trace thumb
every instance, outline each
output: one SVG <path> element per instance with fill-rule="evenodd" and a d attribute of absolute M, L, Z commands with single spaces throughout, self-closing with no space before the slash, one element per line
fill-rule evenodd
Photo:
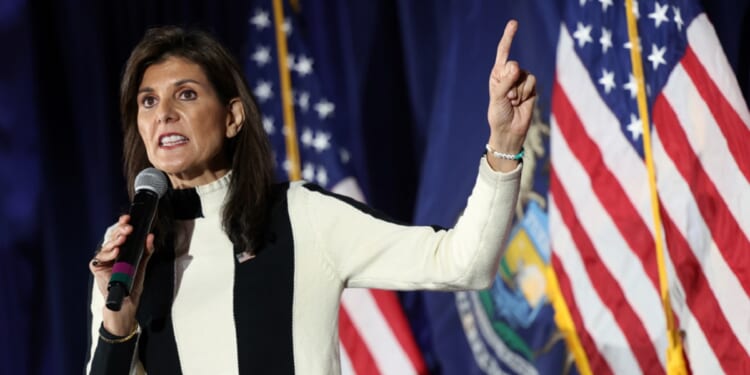
<path fill-rule="evenodd" d="M 520 77 L 521 69 L 516 61 L 509 61 L 502 65 L 495 65 L 492 70 L 490 80 L 490 95 L 494 100 L 505 98 L 515 85 Z"/>
<path fill-rule="evenodd" d="M 146 251 L 147 251 L 145 255 L 146 255 L 148 259 L 153 254 L 154 248 L 154 241 L 155 237 L 153 233 L 149 233 L 146 239 Z"/>

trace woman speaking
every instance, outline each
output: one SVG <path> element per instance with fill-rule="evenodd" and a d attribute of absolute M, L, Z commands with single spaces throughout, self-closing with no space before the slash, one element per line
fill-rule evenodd
<path fill-rule="evenodd" d="M 366 207 L 305 182 L 273 184 L 271 151 L 257 109 L 240 69 L 225 48 L 205 33 L 172 27 L 150 29 L 128 59 L 121 84 L 120 108 L 124 133 L 124 164 L 131 197 L 136 174 L 151 166 L 167 174 L 169 188 L 157 207 L 152 233 L 146 237 L 145 252 L 128 295 L 117 312 L 105 307 L 112 267 L 133 228 L 126 214 L 107 230 L 103 244 L 89 266 L 96 281 L 91 299 L 91 346 L 87 372 L 97 374 L 141 373 L 168 374 L 188 373 L 205 374 L 339 374 L 337 318 L 340 294 L 347 287 L 407 290 L 450 290 L 487 288 L 493 280 L 510 227 L 519 188 L 522 148 L 536 98 L 535 79 L 507 57 L 518 24 L 510 21 L 499 43 L 495 63 L 489 75 L 488 137 L 487 153 L 478 160 L 478 176 L 462 216 L 451 230 L 395 224 Z"/>

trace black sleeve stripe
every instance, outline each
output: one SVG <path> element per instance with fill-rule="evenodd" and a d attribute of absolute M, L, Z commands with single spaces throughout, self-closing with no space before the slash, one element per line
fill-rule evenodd
<path fill-rule="evenodd" d="M 91 368 L 91 374 L 104 374 L 108 375 L 113 374 L 129 374 L 134 354 L 137 341 L 137 336 L 123 343 L 109 343 L 105 341 L 100 337 L 98 341 L 94 357 Z M 104 335 L 103 326 L 100 330 L 100 335 Z"/>
<path fill-rule="evenodd" d="M 307 183 L 302 186 L 311 191 L 316 192 L 334 198 L 343 202 L 364 213 L 384 221 L 399 225 L 409 226 L 410 224 L 392 218 L 386 214 L 363 203 L 349 197 L 331 192 L 322 188 L 318 185 L 313 183 Z M 447 229 L 442 227 L 434 225 L 429 226 L 436 232 Z"/>

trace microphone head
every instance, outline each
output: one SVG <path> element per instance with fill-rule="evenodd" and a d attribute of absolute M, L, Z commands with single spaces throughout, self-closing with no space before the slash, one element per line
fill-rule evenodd
<path fill-rule="evenodd" d="M 136 193 L 140 190 L 149 190 L 155 192 L 160 199 L 165 194 L 168 188 L 168 183 L 167 178 L 163 172 L 155 168 L 147 168 L 143 170 L 136 176 L 134 185 Z"/>

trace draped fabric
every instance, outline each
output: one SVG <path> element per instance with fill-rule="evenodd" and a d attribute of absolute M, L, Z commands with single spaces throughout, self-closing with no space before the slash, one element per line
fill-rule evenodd
<path fill-rule="evenodd" d="M 37 237 L 40 229 L 38 218 L 41 170 L 39 129 L 36 125 L 36 106 L 34 102 L 34 87 L 28 83 L 33 81 L 30 29 L 28 4 L 23 1 L 14 1 L 0 7 L 0 40 L 6 48 L 16 51 L 17 57 L 0 59 L 0 187 L 0 269 L 0 345 L 0 349 L 11 359 L 18 355 L 29 356 L 31 348 L 38 346 L 41 335 L 33 323 L 39 310 L 35 294 L 40 288 L 42 255 L 38 250 L 40 245 Z M 24 362 L 3 360 L 0 364 L 0 373 L 25 373 L 27 368 Z"/>
<path fill-rule="evenodd" d="M 0 373 L 58 374 L 81 373 L 88 338 L 86 322 L 89 275 L 87 264 L 105 229 L 128 207 L 121 169 L 121 139 L 117 103 L 119 79 L 127 55 L 149 25 L 174 24 L 197 26 L 213 31 L 239 59 L 246 56 L 247 23 L 252 11 L 248 1 L 140 1 L 130 2 L 5 0 L 0 3 L 0 41 L 5 53 L 0 62 L 0 276 Z M 467 1 L 433 2 L 302 0 L 302 17 L 310 35 L 310 48 L 336 60 L 324 72 L 345 94 L 351 120 L 347 135 L 355 174 L 371 205 L 403 221 L 452 225 L 475 172 L 466 164 L 477 159 L 486 138 L 486 79 L 505 18 L 518 17 L 522 25 L 512 55 L 540 77 L 540 82 L 551 82 L 554 60 L 551 56 L 559 30 L 560 6 L 546 1 Z M 473 358 L 465 338 L 446 335 L 436 324 L 459 330 L 457 296 L 439 293 L 426 296 L 412 294 L 401 299 L 409 309 L 412 327 L 433 373 L 468 373 L 466 358 Z M 750 81 L 747 57 L 742 52 L 748 48 L 748 0 L 740 1 L 703 2 L 747 100 Z M 552 86 L 539 83 L 541 119 L 547 122 Z M 546 179 L 536 179 L 535 191 L 546 191 Z M 542 308 L 537 315 L 551 320 L 551 311 Z"/>
<path fill-rule="evenodd" d="M 606 232 L 607 214 L 585 210 L 597 199 L 604 199 L 614 220 L 629 221 L 631 213 L 616 212 L 629 198 L 612 190 L 604 196 L 599 191 L 606 170 L 586 145 L 582 129 L 568 127 L 565 133 L 585 173 L 576 173 L 572 159 L 563 159 L 565 152 L 550 155 L 562 137 L 555 130 L 550 108 L 558 115 L 571 112 L 559 106 L 558 81 L 567 82 L 567 94 L 577 97 L 576 111 L 584 117 L 587 130 L 598 129 L 602 136 L 613 135 L 608 119 L 596 118 L 596 102 L 582 93 L 590 73 L 592 84 L 602 89 L 600 61 L 610 61 L 614 67 L 630 66 L 625 41 L 613 37 L 612 51 L 625 58 L 601 57 L 601 24 L 592 21 L 602 13 L 604 27 L 624 26 L 624 18 L 615 20 L 613 15 L 624 14 L 624 2 L 579 0 L 563 2 L 485 3 L 480 2 L 442 3 L 447 17 L 438 12 L 424 14 L 423 4 L 403 3 L 409 15 L 401 23 L 417 28 L 435 24 L 433 32 L 413 35 L 413 46 L 429 45 L 427 34 L 442 42 L 436 54 L 416 53 L 407 56 L 408 75 L 422 84 L 410 89 L 416 119 L 424 121 L 426 141 L 415 220 L 450 225 L 460 213 L 467 189 L 463 184 L 469 173 L 466 167 L 476 151 L 465 146 L 486 140 L 484 90 L 494 42 L 484 32 L 491 23 L 503 24 L 505 15 L 516 17 L 521 25 L 510 56 L 538 76 L 540 117 L 534 120 L 527 140 L 524 172 L 534 177 L 523 181 L 517 225 L 493 287 L 489 291 L 451 294 L 425 293 L 409 296 L 428 335 L 417 335 L 433 354 L 424 355 L 447 373 L 569 373 L 573 354 L 562 342 L 562 337 L 571 336 L 570 330 L 558 330 L 562 314 L 545 301 L 569 300 L 573 289 L 579 309 L 596 310 L 597 299 L 588 298 L 595 289 L 613 312 L 608 324 L 598 325 L 607 314 L 585 315 L 575 323 L 591 329 L 579 332 L 585 354 L 608 349 L 615 365 L 592 367 L 594 374 L 610 369 L 617 374 L 665 370 L 665 326 L 657 324 L 663 312 L 653 285 L 628 284 L 639 279 L 635 267 L 618 263 L 622 253 Z M 723 288 L 737 289 L 748 272 L 738 255 L 744 252 L 740 244 L 724 243 L 721 253 L 730 265 L 716 259 L 719 252 L 705 250 L 707 273 L 715 273 L 707 284 L 693 260 L 680 255 L 683 295 L 677 294 L 675 313 L 688 320 L 680 327 L 687 333 L 690 361 L 711 373 L 719 367 L 730 373 L 744 367 L 743 331 L 747 325 L 744 310 L 748 298 L 743 293 L 736 294 L 740 300 L 722 302 Z M 570 264 L 573 252 L 556 253 L 567 244 L 558 242 L 561 232 L 554 202 L 546 198 L 550 184 L 558 189 L 563 178 L 578 199 L 565 207 L 565 215 L 587 223 L 585 231 L 601 240 L 586 248 L 606 255 L 615 276 L 602 271 L 602 265 L 584 258 L 591 285 L 579 287 L 586 275 L 576 268 L 567 269 L 569 278 L 555 279 L 560 263 Z M 580 9 L 587 17 L 565 23 L 571 34 L 582 26 L 591 28 L 592 47 L 579 53 L 595 66 L 585 77 L 573 73 L 570 59 L 560 62 L 560 24 L 570 9 Z M 696 4 L 639 1 L 645 64 L 652 65 L 652 43 L 658 37 L 679 44 L 679 35 L 669 34 L 665 25 L 657 34 L 653 30 L 655 7 L 668 8 L 672 18 L 673 7 L 684 9 L 685 32 Z M 702 133 L 698 126 L 688 135 L 699 156 L 705 146 L 716 150 L 705 155 L 718 164 L 710 169 L 732 172 L 735 158 L 743 159 L 742 153 L 708 145 L 724 138 Z M 719 228 L 733 220 L 711 219 L 717 213 L 728 219 L 733 208 L 722 208 L 716 192 L 702 193 L 705 184 L 692 188 L 702 205 L 702 213 L 721 242 L 736 239 Z M 667 234 L 670 245 L 687 234 L 693 247 L 710 237 L 696 236 L 697 208 L 685 214 L 681 191 L 667 195 L 682 224 Z M 647 180 L 633 180 L 623 154 L 605 142 L 597 146 L 612 159 L 611 169 L 628 189 L 647 187 Z M 637 231 L 621 228 L 623 239 L 650 260 L 656 274 L 654 240 L 637 243 Z M 692 319 L 693 310 L 707 316 L 730 315 L 712 325 Z M 649 306 L 635 315 L 629 306 L 622 306 L 622 292 L 627 293 L 638 306 Z M 684 185 L 676 175 L 668 183 L 661 179 L 660 192 Z M 695 94 L 682 102 L 691 103 L 689 112 L 703 117 Z M 708 307 L 696 301 L 715 292 L 720 300 Z M 613 344 L 615 330 L 622 329 L 629 340 L 622 345 Z M 618 95 L 627 87 L 627 74 L 617 73 Z M 648 82 L 655 98 L 666 76 Z M 427 59 L 440 62 L 432 73 L 420 70 Z M 741 201 L 730 188 L 723 198 L 737 206 Z M 717 61 L 721 53 L 716 43 L 707 42 L 715 49 L 708 61 Z M 731 84 L 719 88 L 722 94 L 735 99 Z M 627 102 L 613 92 L 611 105 L 624 106 Z M 708 70 L 718 77 L 729 70 L 718 65 Z M 695 27 L 694 35 L 710 34 L 710 27 Z M 710 270 L 716 264 L 734 272 L 728 273 Z M 670 56 L 679 56 L 679 48 L 670 44 Z M 662 129 L 675 122 L 662 118 Z M 587 342 L 586 332 L 591 333 L 595 342 Z M 702 338 L 704 331 L 711 342 L 708 346 Z M 485 70 L 476 67 L 483 62 L 489 64 Z M 706 285 L 712 285 L 712 292 L 704 292 Z M 632 350 L 637 357 L 623 356 Z M 657 166 L 664 173 L 666 163 Z"/>
<path fill-rule="evenodd" d="M 568 4 L 561 26 L 552 102 L 550 229 L 554 268 L 578 338 L 592 373 L 668 373 L 677 363 L 667 355 L 672 312 L 692 371 L 697 374 L 742 373 L 750 371 L 750 303 L 749 220 L 744 195 L 749 190 L 748 169 L 750 161 L 738 141 L 750 137 L 750 113 L 715 37 L 712 24 L 694 1 L 664 1 L 651 4 L 639 2 L 630 13 L 623 7 Z M 619 46 L 637 40 L 642 44 L 642 70 L 630 62 L 630 50 Z M 637 19 L 638 38 L 629 37 L 625 20 L 628 13 Z M 670 293 L 671 312 L 661 304 L 660 280 Z M 664 266 L 657 264 L 658 252 L 663 254 Z M 655 197 L 648 187 L 652 178 Z M 676 348 L 678 361 L 684 355 Z M 654 207 L 660 211 L 658 216 L 652 215 Z"/>

